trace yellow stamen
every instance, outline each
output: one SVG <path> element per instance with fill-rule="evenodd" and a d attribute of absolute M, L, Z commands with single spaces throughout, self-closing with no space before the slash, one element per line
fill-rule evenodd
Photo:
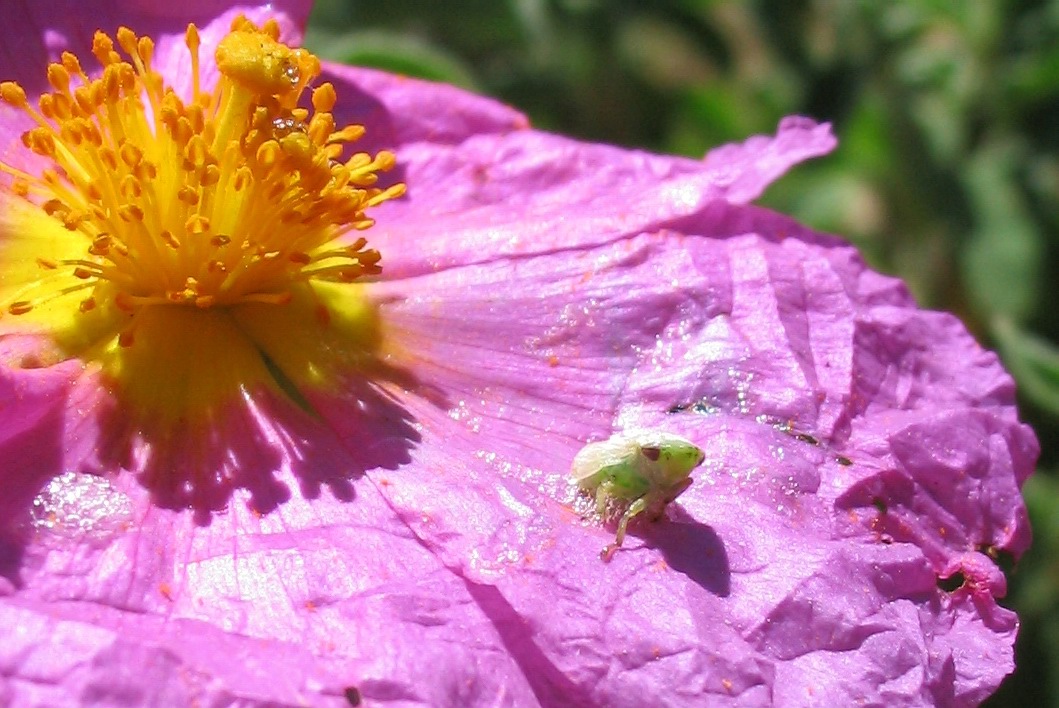
<path fill-rule="evenodd" d="M 342 148 L 364 134 L 362 126 L 337 126 L 332 113 L 338 97 L 332 84 L 322 83 L 311 90 L 311 109 L 298 105 L 320 72 L 320 61 L 308 51 L 282 45 L 275 21 L 259 28 L 240 16 L 214 51 L 220 77 L 214 90 L 204 93 L 200 80 L 200 33 L 190 24 L 184 38 L 191 56 L 192 88 L 189 103 L 177 95 L 153 66 L 154 42 L 122 26 L 114 39 L 97 31 L 92 51 L 103 72 L 91 79 L 76 56 L 67 52 L 45 72 L 50 89 L 33 106 L 22 87 L 11 81 L 0 83 L 0 101 L 26 114 L 34 125 L 21 136 L 24 147 L 52 164 L 36 172 L 0 162 L 0 171 L 10 176 L 0 220 L 0 312 L 17 318 L 17 324 L 4 317 L 2 329 L 26 328 L 46 334 L 71 355 L 99 361 L 128 397 L 156 401 L 156 394 L 138 396 L 130 371 L 143 371 L 151 357 L 141 348 L 166 339 L 149 327 L 162 327 L 169 308 L 214 312 L 208 331 L 252 329 L 249 346 L 266 353 L 273 346 L 258 314 L 244 329 L 240 321 L 263 306 L 286 310 L 276 321 L 294 322 L 304 305 L 304 320 L 321 323 L 320 309 L 347 307 L 326 283 L 349 283 L 380 272 L 380 255 L 361 238 L 343 246 L 346 234 L 372 225 L 364 210 L 404 193 L 404 185 L 377 187 L 378 173 L 395 166 L 393 153 L 355 154 L 341 161 Z M 183 398 L 210 405 L 243 383 L 229 381 Z M 290 359 L 287 342 L 273 347 L 286 353 L 268 359 Z M 194 412 L 181 408 L 172 414 L 182 418 Z M 320 369 L 290 360 L 293 368 Z"/>

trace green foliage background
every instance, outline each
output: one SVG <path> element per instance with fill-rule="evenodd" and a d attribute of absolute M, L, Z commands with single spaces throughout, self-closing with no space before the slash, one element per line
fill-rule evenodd
<path fill-rule="evenodd" d="M 1018 381 L 1022 416 L 1037 429 L 1043 450 L 1039 471 L 1024 488 L 1036 535 L 1033 548 L 1009 574 L 1010 592 L 1004 603 L 1018 611 L 1023 621 L 1015 671 L 988 706 L 1059 705 L 1059 586 L 1059 347 L 1059 312 L 1045 291 L 1059 267 L 1059 0 L 755 0 L 389 0 L 371 3 L 354 0 L 318 0 L 306 44 L 327 58 L 452 83 L 496 97 L 527 112 L 537 127 L 594 140 L 698 157 L 717 144 L 773 131 L 780 117 L 795 113 L 833 122 L 841 144 L 835 154 L 803 166 L 771 188 L 763 202 L 821 230 L 842 234 L 858 246 L 876 269 L 903 277 L 923 306 L 956 312 L 986 346 L 997 349 Z"/>

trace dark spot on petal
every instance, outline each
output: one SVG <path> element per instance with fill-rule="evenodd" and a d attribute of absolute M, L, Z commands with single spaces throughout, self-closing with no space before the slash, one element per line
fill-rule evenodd
<path fill-rule="evenodd" d="M 344 689 L 344 695 L 347 701 L 350 706 L 357 706 L 361 705 L 362 699 L 361 694 L 358 688 L 354 686 L 349 686 Z"/>
<path fill-rule="evenodd" d="M 689 411 L 702 415 L 710 415 L 718 410 L 709 404 L 705 400 L 701 400 L 693 403 L 685 403 L 675 404 L 666 410 L 667 414 L 674 414 Z"/>
<path fill-rule="evenodd" d="M 872 499 L 872 505 L 876 508 L 880 515 L 885 515 L 887 512 L 887 506 L 885 501 L 880 498 L 876 497 Z"/>
<path fill-rule="evenodd" d="M 37 354 L 26 354 L 21 359 L 18 366 L 23 369 L 35 369 L 42 368 L 46 365 Z"/>

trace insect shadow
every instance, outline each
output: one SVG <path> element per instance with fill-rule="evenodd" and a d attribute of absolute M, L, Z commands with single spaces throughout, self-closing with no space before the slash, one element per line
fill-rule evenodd
<path fill-rule="evenodd" d="M 726 597 L 730 594 L 731 574 L 726 550 L 722 541 L 712 527 L 694 519 L 678 505 L 672 505 L 667 513 L 668 517 L 657 524 L 641 525 L 637 532 L 646 542 L 662 551 L 667 564 L 673 569 L 682 573 L 711 593 L 720 597 Z"/>

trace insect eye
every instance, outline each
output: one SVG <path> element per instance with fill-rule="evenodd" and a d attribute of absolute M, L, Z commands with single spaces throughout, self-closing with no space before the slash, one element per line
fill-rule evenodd
<path fill-rule="evenodd" d="M 653 461 L 658 461 L 660 457 L 661 453 L 661 449 L 658 447 L 653 447 L 645 446 L 641 448 L 642 453 L 648 460 Z"/>

